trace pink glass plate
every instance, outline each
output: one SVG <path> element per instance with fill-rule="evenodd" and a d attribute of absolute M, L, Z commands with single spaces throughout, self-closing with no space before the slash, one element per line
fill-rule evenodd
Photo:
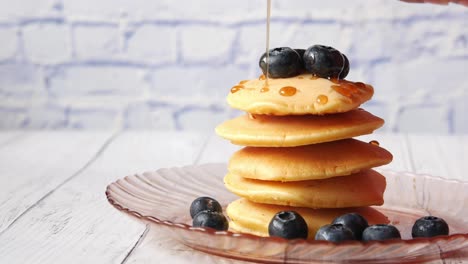
<path fill-rule="evenodd" d="M 245 234 L 238 234 L 230 232 L 223 232 L 191 227 L 189 208 L 191 201 L 200 196 L 210 196 L 215 198 L 224 206 L 238 198 L 226 190 L 222 179 L 227 172 L 225 164 L 207 164 L 205 165 L 165 169 L 128 176 L 109 185 L 106 192 L 109 202 L 118 209 L 154 225 L 160 232 L 164 232 L 192 248 L 206 252 L 231 258 L 261 262 L 284 263 L 304 263 L 314 261 L 336 262 L 341 261 L 360 263 L 380 263 L 411 262 L 445 258 L 465 252 L 468 248 L 468 182 L 464 182 L 408 173 L 399 173 L 392 171 L 380 171 L 387 179 L 387 188 L 385 194 L 385 206 L 378 207 L 402 233 L 402 240 L 365 243 L 354 241 L 337 244 L 322 241 L 286 240 L 279 238 L 261 237 Z M 411 227 L 415 220 L 424 215 L 434 215 L 444 218 L 450 226 L 450 235 L 433 238 L 411 239 Z"/>

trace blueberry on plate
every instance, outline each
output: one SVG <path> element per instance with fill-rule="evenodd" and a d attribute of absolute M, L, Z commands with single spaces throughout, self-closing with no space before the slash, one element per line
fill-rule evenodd
<path fill-rule="evenodd" d="M 391 239 L 401 239 L 401 236 L 399 231 L 395 226 L 386 224 L 375 224 L 377 225 L 372 225 L 368 227 L 363 231 L 362 238 L 363 241 L 372 241 L 377 240 L 379 241 Z"/>
<path fill-rule="evenodd" d="M 274 78 L 286 78 L 296 76 L 302 72 L 303 68 L 303 63 L 301 58 L 298 52 L 288 47 L 280 47 L 269 50 L 268 72 L 268 76 Z M 259 65 L 265 75 L 267 71 L 267 57 L 265 52 L 260 58 Z"/>
<path fill-rule="evenodd" d="M 303 59 L 303 56 L 305 52 L 305 49 L 294 49 L 298 54 L 302 62 Z"/>
<path fill-rule="evenodd" d="M 415 222 L 412 228 L 412 238 L 421 237 L 431 237 L 441 235 L 449 235 L 449 228 L 447 223 L 441 218 L 434 216 L 425 216 L 415 221 Z"/>
<path fill-rule="evenodd" d="M 364 229 L 368 227 L 368 222 L 362 215 L 355 213 L 349 213 L 340 216 L 336 218 L 332 221 L 332 224 L 341 224 L 350 229 L 353 234 L 355 238 L 355 239 L 360 240 L 362 239 L 362 233 Z"/>
<path fill-rule="evenodd" d="M 350 65 L 347 57 L 339 51 L 331 47 L 322 45 L 315 45 L 308 48 L 305 52 L 303 56 L 303 60 L 305 69 L 309 72 L 319 77 L 326 78 L 335 78 L 344 79 L 349 72 Z"/>
<path fill-rule="evenodd" d="M 197 197 L 192 203 L 190 207 L 190 214 L 192 218 L 197 214 L 202 211 L 207 211 L 205 210 L 216 212 L 222 212 L 222 208 L 218 201 L 210 197 Z"/>
<path fill-rule="evenodd" d="M 308 233 L 308 228 L 307 224 L 304 219 L 301 215 L 294 211 L 281 211 L 276 214 L 269 223 L 268 230 L 270 236 L 281 237 L 287 239 L 291 239 L 300 238 L 307 239 Z"/>
<path fill-rule="evenodd" d="M 317 231 L 315 236 L 315 240 L 323 240 L 337 243 L 340 242 L 348 240 L 355 240 L 355 238 L 351 230 L 347 227 L 342 224 L 329 224 L 323 226 Z"/>
<path fill-rule="evenodd" d="M 218 212 L 205 210 L 198 213 L 193 217 L 193 220 L 192 225 L 195 227 L 207 227 L 222 231 L 228 230 L 229 224 L 226 218 L 222 213 Z"/>

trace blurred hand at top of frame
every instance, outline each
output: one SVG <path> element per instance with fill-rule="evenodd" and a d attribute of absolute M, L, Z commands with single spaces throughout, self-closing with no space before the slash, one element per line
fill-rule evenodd
<path fill-rule="evenodd" d="M 453 3 L 463 5 L 468 7 L 468 0 L 402 0 L 400 1 L 411 3 L 427 3 L 444 5 L 448 5 L 449 3 Z"/>

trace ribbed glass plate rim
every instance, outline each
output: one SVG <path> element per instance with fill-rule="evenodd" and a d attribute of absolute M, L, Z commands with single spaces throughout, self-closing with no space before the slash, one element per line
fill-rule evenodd
<path fill-rule="evenodd" d="M 231 237 L 234 239 L 260 239 L 265 242 L 270 241 L 276 243 L 285 243 L 290 246 L 295 245 L 332 245 L 336 247 L 354 245 L 352 246 L 372 247 L 378 245 L 392 246 L 393 245 L 419 245 L 445 243 L 458 240 L 468 240 L 468 233 L 460 233 L 444 236 L 440 236 L 428 238 L 418 238 L 397 240 L 375 241 L 366 242 L 356 241 L 345 241 L 338 244 L 331 243 L 326 241 L 308 240 L 299 239 L 289 240 L 277 237 L 261 237 L 244 233 L 236 233 L 229 231 L 219 231 L 208 228 L 194 227 L 183 223 L 157 218 L 159 217 L 148 215 L 143 215 L 137 211 L 131 209 L 122 205 L 113 198 L 112 186 L 122 189 L 118 185 L 118 181 L 127 179 L 129 177 L 134 177 L 148 173 L 156 173 L 161 170 L 184 169 L 189 169 L 202 166 L 224 165 L 220 163 L 209 163 L 211 164 L 191 165 L 181 167 L 163 168 L 157 170 L 126 176 L 109 184 L 106 188 L 105 194 L 109 203 L 118 210 L 143 221 L 165 226 L 165 227 L 174 228 L 191 232 L 197 232 L 213 236 Z M 460 184 L 468 186 L 468 181 L 464 181 L 455 179 L 449 179 L 422 173 L 415 173 L 404 171 L 396 171 L 388 169 L 375 169 L 385 175 L 401 175 L 407 177 L 423 177 L 431 180 L 442 181 L 446 183 Z"/>

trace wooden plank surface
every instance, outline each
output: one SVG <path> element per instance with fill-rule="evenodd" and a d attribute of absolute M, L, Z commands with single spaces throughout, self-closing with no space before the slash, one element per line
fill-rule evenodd
<path fill-rule="evenodd" d="M 167 263 L 188 263 L 195 260 L 196 263 L 212 264 L 219 263 L 234 263 L 238 264 L 251 262 L 236 261 L 231 259 L 223 258 L 196 251 L 182 244 L 170 237 L 162 235 L 152 228 L 141 243 L 126 259 L 125 263 Z M 215 135 L 211 135 L 208 142 L 195 163 L 197 164 L 216 163 L 226 163 L 231 154 L 241 147 L 233 145 Z"/>
<path fill-rule="evenodd" d="M 408 140 L 409 148 L 411 151 L 411 157 L 413 161 L 414 167 L 413 171 L 417 173 L 428 174 L 445 178 L 463 180 L 468 180 L 468 135 L 447 136 L 433 135 L 408 135 Z"/>
<path fill-rule="evenodd" d="M 115 137 L 97 157 L 91 161 L 87 167 L 44 199 L 36 204 L 25 214 L 0 235 L 0 263 L 121 263 L 133 248 L 144 235 L 145 225 L 122 214 L 109 205 L 104 194 L 105 188 L 109 183 L 129 174 L 165 167 L 176 166 L 193 163 L 197 158 L 207 136 L 195 133 L 126 132 Z M 40 153 L 30 154 L 29 159 L 34 160 L 39 163 L 47 162 L 48 158 L 41 158 Z M 82 143 L 79 149 L 87 149 L 97 144 L 87 145 Z M 23 151 L 28 151 L 28 146 L 24 145 Z M 20 170 L 19 165 L 15 166 L 16 170 Z M 61 161 L 55 160 L 56 165 Z M 48 150 L 53 153 L 53 148 Z"/>
<path fill-rule="evenodd" d="M 25 131 L 14 130 L 12 131 L 2 131 L 0 134 L 0 148 L 1 148 L 11 143 L 13 143 L 19 140 L 27 134 L 29 133 Z"/>
<path fill-rule="evenodd" d="M 203 151 L 200 156 L 200 158 L 197 162 L 198 164 L 215 163 L 227 163 L 230 157 L 233 153 L 241 148 L 241 146 L 235 145 L 226 140 L 221 138 L 217 135 L 213 134 L 210 138 Z"/>
<path fill-rule="evenodd" d="M 80 170 L 99 150 L 111 134 L 106 132 L 89 134 L 85 135 L 79 132 L 70 132 L 66 133 L 56 132 L 33 132 L 29 133 L 12 135 L 11 139 L 15 139 L 2 147 L 0 153 L 0 184 L 1 188 L 0 197 L 0 234 L 36 203 L 54 189 Z M 84 144 L 88 148 L 81 148 Z"/>
<path fill-rule="evenodd" d="M 152 228 L 142 242 L 132 253 L 125 262 L 125 264 L 131 263 L 134 264 L 166 263 L 177 264 L 177 263 L 184 264 L 189 263 L 218 264 L 245 264 L 253 262 L 248 262 L 229 259 L 216 256 L 193 250 L 170 237 L 161 235 L 157 229 Z"/>

